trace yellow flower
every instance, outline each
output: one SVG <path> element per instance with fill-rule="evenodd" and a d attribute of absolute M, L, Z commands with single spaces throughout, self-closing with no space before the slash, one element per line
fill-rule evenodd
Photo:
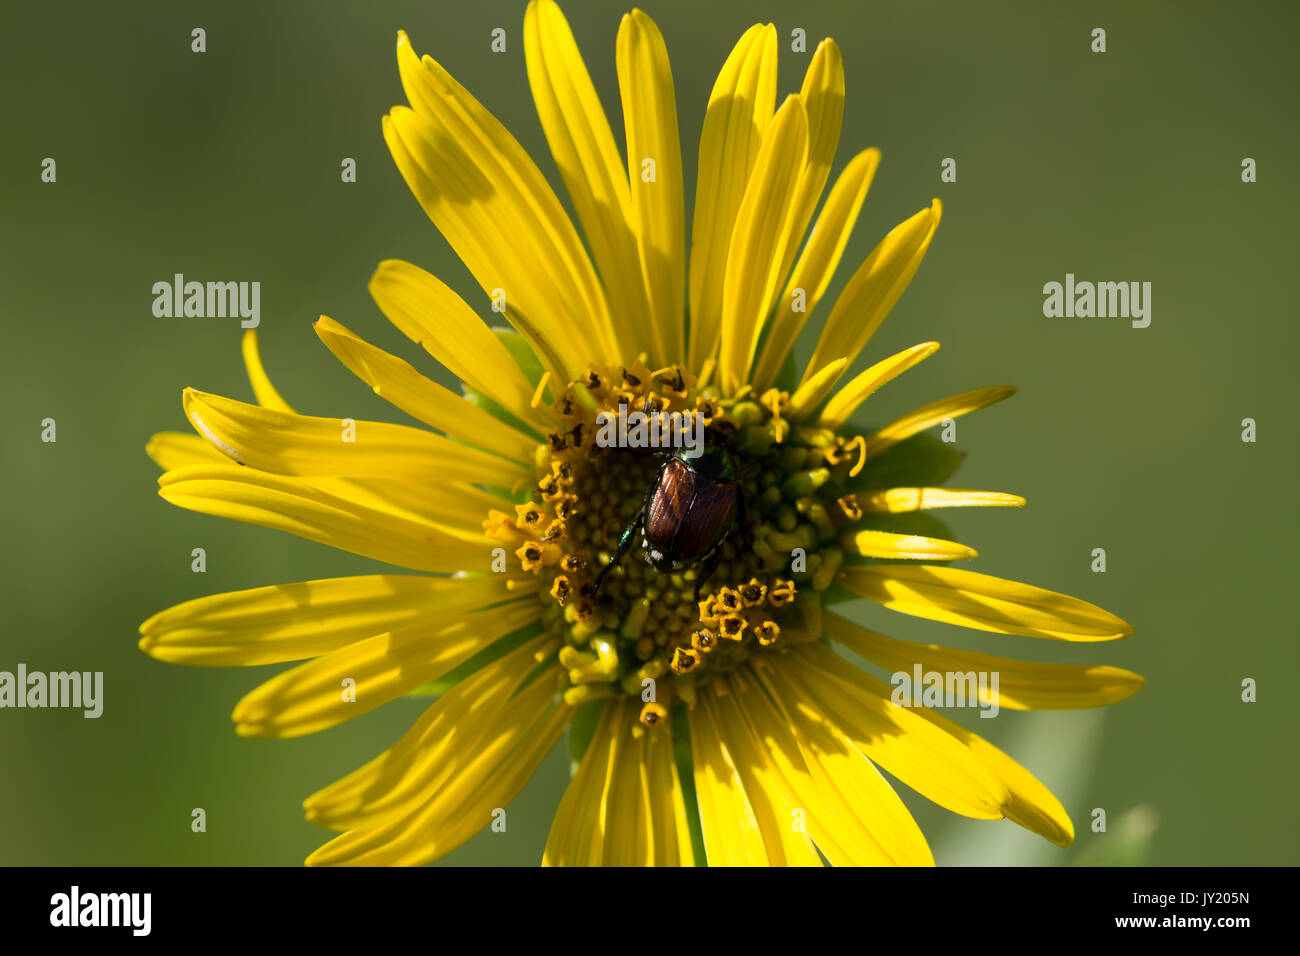
<path fill-rule="evenodd" d="M 563 15 L 551 0 L 532 0 L 525 17 L 526 70 L 542 124 L 587 244 L 532 160 L 498 121 L 431 58 L 418 59 L 403 33 L 396 51 L 408 102 L 383 118 L 384 137 L 408 186 L 514 332 L 495 332 L 447 285 L 408 262 L 382 262 L 369 288 L 388 319 L 465 383 L 459 396 L 325 316 L 314 326 L 323 343 L 370 388 L 429 428 L 299 415 L 269 383 L 251 330 L 243 350 L 257 405 L 186 389 L 183 406 L 198 435 L 158 434 L 150 444 L 164 498 L 182 507 L 278 529 L 414 572 L 301 582 L 201 598 L 161 612 L 142 624 L 141 649 L 162 660 L 203 666 L 300 662 L 245 696 L 232 715 L 241 736 L 291 737 L 326 729 L 413 692 L 439 694 L 407 734 L 369 763 L 306 800 L 308 818 L 341 833 L 310 857 L 309 864 L 423 864 L 444 855 L 493 821 L 567 730 L 578 765 L 554 820 L 544 859 L 547 864 L 931 864 L 926 839 L 878 768 L 950 811 L 980 820 L 1010 819 L 1063 846 L 1074 838 L 1069 815 L 1031 774 L 993 746 L 839 656 L 832 641 L 891 673 L 997 674 L 996 704 L 1011 709 L 1094 707 L 1129 697 L 1143 679 L 1118 668 L 1037 663 L 886 638 L 830 611 L 832 603 L 860 595 L 895 611 L 984 631 L 1069 641 L 1121 639 L 1132 629 L 1101 608 L 1049 591 L 947 566 L 976 552 L 932 533 L 931 508 L 1024 505 L 1017 495 L 939 487 L 959 457 L 923 430 L 1011 395 L 1012 388 L 988 388 L 944 398 L 869 433 L 850 420 L 870 394 L 939 348 L 930 341 L 843 378 L 919 266 L 941 218 L 938 200 L 891 231 L 846 282 L 801 373 L 791 347 L 829 285 L 880 159 L 872 148 L 848 160 L 813 222 L 839 140 L 845 85 L 840 52 L 831 39 L 818 46 L 799 92 L 776 104 L 777 32 L 758 24 L 742 35 L 713 86 L 701 138 L 689 255 L 674 88 L 663 38 L 639 10 L 622 18 L 616 56 L 626 132 L 621 152 Z M 688 508 L 681 525 L 714 547 L 668 553 L 654 566 L 642 560 L 637 520 L 661 461 L 651 453 L 597 444 L 597 414 L 623 409 L 688 417 L 731 470 L 682 479 L 734 481 L 735 499 L 712 524 Z"/>

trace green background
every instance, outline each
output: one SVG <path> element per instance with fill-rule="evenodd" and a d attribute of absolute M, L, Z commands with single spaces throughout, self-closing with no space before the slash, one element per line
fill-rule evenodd
<path fill-rule="evenodd" d="M 1296 646 L 1295 240 L 1283 210 L 1296 208 L 1295 4 L 716 3 L 647 0 L 672 55 L 690 197 L 699 131 L 712 81 L 735 39 L 756 19 L 775 21 L 782 42 L 780 94 L 797 91 L 809 55 L 790 52 L 790 30 L 837 38 L 845 56 L 849 97 L 835 173 L 856 150 L 876 144 L 885 156 L 831 294 L 888 229 L 939 195 L 946 213 L 927 260 L 858 367 L 920 341 L 941 340 L 942 351 L 868 403 L 876 424 L 941 396 L 989 384 L 1018 384 L 1018 397 L 958 422 L 958 445 L 971 454 L 953 483 L 1025 494 L 1028 508 L 945 514 L 959 537 L 982 552 L 972 568 L 1081 596 L 1129 619 L 1137 635 L 1117 644 L 1057 645 L 930 624 L 863 603 L 858 615 L 891 635 L 1057 661 L 1113 663 L 1145 674 L 1145 690 L 1105 712 L 1004 713 L 998 721 L 967 720 L 1037 772 L 1071 810 L 1079 841 L 1064 852 L 1012 826 L 957 819 L 907 794 L 942 863 L 1071 863 L 1123 849 L 1120 816 L 1143 805 L 1159 818 L 1145 861 L 1162 864 L 1297 864 Z M 0 864 L 295 864 L 328 836 L 301 819 L 300 799 L 363 762 L 400 736 L 424 704 L 404 700 L 321 734 L 288 742 L 237 739 L 228 715 L 236 699 L 277 669 L 187 669 L 155 662 L 136 650 L 136 625 L 155 610 L 210 592 L 375 570 L 371 563 L 278 533 L 176 510 L 159 499 L 144 445 L 153 431 L 185 428 L 179 390 L 190 385 L 248 400 L 236 319 L 154 319 L 151 285 L 182 271 L 188 278 L 261 281 L 263 359 L 287 401 L 310 414 L 401 419 L 321 348 L 309 324 L 324 312 L 432 374 L 431 363 L 385 322 L 364 288 L 381 258 L 404 257 L 441 276 L 486 312 L 480 292 L 410 195 L 384 149 L 378 117 L 402 99 L 393 50 L 397 28 L 441 62 L 505 122 L 558 186 L 525 80 L 521 3 L 243 3 L 6 4 L 2 17 L 6 147 L 0 151 L 5 516 L 1 669 L 104 671 L 105 713 L 96 721 L 72 711 L 0 710 Z M 446 861 L 463 864 L 536 863 L 569 768 L 559 749 L 511 808 L 507 834 L 482 833 Z M 1152 281 L 1152 326 L 1138 331 L 1119 319 L 1045 319 L 1040 288 L 1069 272 L 1081 279 Z M 564 5 L 621 143 L 613 45 L 623 5 L 572 1 Z M 506 54 L 489 52 L 489 32 L 500 25 L 509 35 Z M 1091 808 L 1108 810 L 1110 833 L 1089 831 Z M 340 183 L 341 158 L 357 158 L 359 182 Z M 1090 30 L 1108 29 L 1108 53 L 1090 53 Z M 207 549 L 207 574 L 190 573 L 191 548 Z M 958 182 L 939 182 L 942 158 L 958 159 Z M 1107 548 L 1108 573 L 1090 572 L 1092 548 Z M 40 183 L 40 161 L 56 158 L 58 183 Z M 1258 703 L 1239 701 L 1244 677 L 1259 681 Z M 190 832 L 191 808 L 207 809 L 207 833 Z M 1258 443 L 1240 441 L 1242 418 L 1258 420 Z M 43 418 L 57 419 L 57 444 L 39 441 Z M 194 26 L 207 29 L 207 53 L 189 51 Z M 1258 183 L 1240 182 L 1245 156 L 1258 160 Z"/>

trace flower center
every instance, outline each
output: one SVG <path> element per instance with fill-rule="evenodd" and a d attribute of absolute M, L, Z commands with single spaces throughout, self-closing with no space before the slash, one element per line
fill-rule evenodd
<path fill-rule="evenodd" d="M 565 641 L 558 659 L 568 671 L 570 705 L 623 693 L 642 699 L 641 722 L 649 728 L 663 722 L 674 700 L 692 704 L 697 687 L 758 653 L 779 652 L 791 644 L 821 637 L 819 592 L 828 586 L 844 555 L 836 542 L 840 528 L 862 514 L 841 485 L 854 458 L 853 446 L 827 429 L 791 425 L 782 419 L 784 393 L 768 392 L 760 402 L 745 394 L 721 402 L 708 388 L 696 393 L 692 379 L 675 367 L 652 373 L 640 363 L 614 378 L 598 370 L 565 392 L 554 408 L 562 424 L 550 437 L 540 464 L 547 467 L 529 502 L 516 506 L 515 517 L 494 511 L 485 525 L 488 535 L 514 544 L 523 568 L 543 576 L 544 626 Z M 664 427 L 611 439 L 601 427 L 621 412 L 623 421 L 658 415 Z M 684 434 L 697 437 L 688 456 L 672 444 Z M 658 443 L 647 448 L 646 435 L 659 435 Z"/>

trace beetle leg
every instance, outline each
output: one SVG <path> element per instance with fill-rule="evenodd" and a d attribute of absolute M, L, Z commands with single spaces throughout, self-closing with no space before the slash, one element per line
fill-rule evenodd
<path fill-rule="evenodd" d="M 644 506 L 637 514 L 633 522 L 623 533 L 615 552 L 596 578 L 593 597 L 597 597 L 606 575 L 615 568 L 625 555 L 633 543 L 636 533 L 643 523 L 645 512 Z"/>
<path fill-rule="evenodd" d="M 698 606 L 700 599 L 701 588 L 714 573 L 722 557 L 722 547 L 718 546 L 706 557 L 700 565 L 700 569 L 697 575 L 694 591 L 694 600 Z"/>
<path fill-rule="evenodd" d="M 622 559 L 633 544 L 637 530 L 643 528 L 644 522 L 653 495 L 654 485 L 645 493 L 642 506 L 638 511 L 632 522 L 623 533 L 614 555 L 597 576 L 593 593 L 593 599 L 598 597 L 600 588 L 606 576 Z"/>

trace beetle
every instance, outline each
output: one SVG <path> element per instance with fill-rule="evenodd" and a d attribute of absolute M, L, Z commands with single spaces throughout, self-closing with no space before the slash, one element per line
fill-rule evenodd
<path fill-rule="evenodd" d="M 697 602 L 701 586 L 713 573 L 721 558 L 723 545 L 733 527 L 745 528 L 745 504 L 734 461 L 724 447 L 711 446 L 693 460 L 686 453 L 687 449 L 678 449 L 666 458 L 646 492 L 642 505 L 631 523 L 622 534 L 615 552 L 596 579 L 594 592 L 598 594 L 604 579 L 619 563 L 633 544 L 637 531 L 641 529 L 646 561 L 659 571 L 669 573 L 698 565 L 700 569 L 694 589 Z"/>

